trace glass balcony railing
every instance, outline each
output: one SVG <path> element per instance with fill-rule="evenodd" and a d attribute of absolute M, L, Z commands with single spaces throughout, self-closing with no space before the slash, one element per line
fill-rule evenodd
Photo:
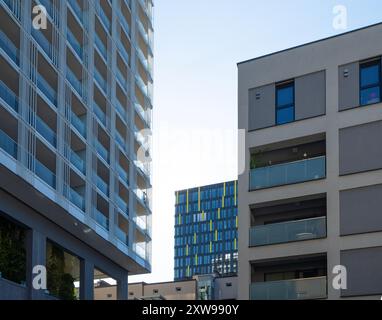
<path fill-rule="evenodd" d="M 304 240 L 322 238 L 326 236 L 326 217 L 318 217 L 309 219 L 291 221 L 264 225 L 255 226 L 250 229 L 250 246 L 254 246 L 269 245 L 273 244 Z"/>
<path fill-rule="evenodd" d="M 128 245 L 128 235 L 122 230 L 118 227 L 116 225 L 115 230 L 115 234 L 117 238 L 118 239 L 123 243 L 127 245 Z"/>
<path fill-rule="evenodd" d="M 146 254 L 145 243 L 135 243 L 133 246 L 133 251 L 139 256 L 144 259 L 146 259 Z"/>
<path fill-rule="evenodd" d="M 98 15 L 99 16 L 101 21 L 108 33 L 110 33 L 111 25 L 110 21 L 106 14 L 99 3 L 96 3 L 96 11 Z"/>
<path fill-rule="evenodd" d="M 143 38 L 147 44 L 149 44 L 149 40 L 148 33 L 140 20 L 139 19 L 137 20 L 138 28 Z"/>
<path fill-rule="evenodd" d="M 83 211 L 85 211 L 85 200 L 83 196 L 73 189 L 74 188 L 69 187 L 69 200 L 76 206 Z"/>
<path fill-rule="evenodd" d="M 85 162 L 77 153 L 72 150 L 70 150 L 70 161 L 78 170 L 84 174 L 86 173 L 86 166 Z"/>
<path fill-rule="evenodd" d="M 4 82 L 0 80 L 0 95 L 1 99 L 5 101 L 11 108 L 17 112 L 18 112 L 19 103 L 18 98 L 14 92 L 10 89 L 8 87 Z"/>
<path fill-rule="evenodd" d="M 86 125 L 72 110 L 71 115 L 71 123 L 81 135 L 85 138 L 86 138 Z"/>
<path fill-rule="evenodd" d="M 119 196 L 117 196 L 117 203 L 119 208 L 124 214 L 129 215 L 129 209 L 127 203 Z"/>
<path fill-rule="evenodd" d="M 136 74 L 136 78 L 135 76 L 138 85 L 142 92 L 142 93 L 148 97 L 148 87 L 144 82 L 140 75 Z"/>
<path fill-rule="evenodd" d="M 45 139 L 54 147 L 58 146 L 57 145 L 57 141 L 55 132 L 38 116 L 36 114 L 36 128 L 37 132 L 39 132 L 41 136 Z"/>
<path fill-rule="evenodd" d="M 105 127 L 106 125 L 106 115 L 102 109 L 99 106 L 96 102 L 93 102 L 93 109 L 96 116 Z"/>
<path fill-rule="evenodd" d="M 250 173 L 250 189 L 253 190 L 277 186 L 302 182 L 324 178 L 326 175 L 326 155 L 314 158 L 306 159 L 297 161 L 270 166 L 252 169 Z"/>
<path fill-rule="evenodd" d="M 150 172 L 149 168 L 147 168 L 143 162 L 139 160 L 134 160 L 134 163 L 137 168 L 147 177 L 149 178 L 150 176 Z"/>
<path fill-rule="evenodd" d="M 124 17 L 123 14 L 119 13 L 118 16 L 119 16 L 119 20 L 121 24 L 122 28 L 123 28 L 127 35 L 130 35 L 130 29 L 129 25 L 127 21 Z"/>
<path fill-rule="evenodd" d="M 140 189 L 134 189 L 135 193 L 140 200 L 147 205 L 148 205 L 148 203 L 147 192 Z"/>
<path fill-rule="evenodd" d="M 115 99 L 115 103 L 116 109 L 119 114 L 124 121 L 126 118 L 126 111 L 124 107 L 122 106 L 121 102 L 117 99 Z"/>
<path fill-rule="evenodd" d="M 136 102 L 135 103 L 135 108 L 142 120 L 146 123 L 147 127 L 151 127 L 151 119 L 150 110 L 144 110 L 140 103 Z"/>
<path fill-rule="evenodd" d="M 107 51 L 106 47 L 102 41 L 96 33 L 95 34 L 95 39 L 94 37 L 95 45 L 100 52 L 104 59 L 107 61 Z"/>
<path fill-rule="evenodd" d="M 68 2 L 70 6 L 74 12 L 76 16 L 81 23 L 83 23 L 83 12 L 77 1 L 78 0 L 68 0 Z"/>
<path fill-rule="evenodd" d="M 117 132 L 115 134 L 115 139 L 118 144 L 121 148 L 123 150 L 127 149 L 126 148 L 126 144 L 122 136 Z"/>
<path fill-rule="evenodd" d="M 98 224 L 102 227 L 107 230 L 109 230 L 109 221 L 108 217 L 107 217 L 102 213 L 99 210 L 95 209 L 94 210 L 94 218 L 97 223 Z"/>
<path fill-rule="evenodd" d="M 147 72 L 149 70 L 148 67 L 148 61 L 145 56 L 141 49 L 138 47 L 137 46 L 137 51 L 136 51 L 140 61 L 141 61 L 142 65 L 146 68 Z"/>
<path fill-rule="evenodd" d="M 42 32 L 33 28 L 31 29 L 31 34 L 38 44 L 43 50 L 47 56 L 51 59 L 52 59 L 52 46 L 43 34 Z"/>
<path fill-rule="evenodd" d="M 67 79 L 80 96 L 82 97 L 83 92 L 82 89 L 82 84 L 81 82 L 74 73 L 68 66 L 66 69 L 66 77 Z"/>
<path fill-rule="evenodd" d="M 128 179 L 128 175 L 126 171 L 118 164 L 117 167 L 119 177 L 128 185 L 129 184 Z"/>
<path fill-rule="evenodd" d="M 54 173 L 39 161 L 40 160 L 35 159 L 35 172 L 38 177 L 39 177 L 50 186 L 55 189 L 56 181 L 56 177 Z"/>
<path fill-rule="evenodd" d="M 95 140 L 95 145 L 97 153 L 107 162 L 109 162 L 109 153 L 103 145 L 96 139 Z"/>
<path fill-rule="evenodd" d="M 107 83 L 103 76 L 101 74 L 97 69 L 98 68 L 94 68 L 94 77 L 96 81 L 101 88 L 104 92 L 106 95 L 107 93 Z"/>
<path fill-rule="evenodd" d="M 129 64 L 129 55 L 125 48 L 121 42 L 122 41 L 118 41 L 118 46 L 119 52 L 125 61 L 128 66 Z"/>
<path fill-rule="evenodd" d="M 57 93 L 44 78 L 41 74 L 37 73 L 37 86 L 39 89 L 52 104 L 57 107 Z"/>
<path fill-rule="evenodd" d="M 4 51 L 5 51 L 8 56 L 18 65 L 19 65 L 19 50 L 7 36 L 3 31 L 0 31 L 0 48 Z"/>
<path fill-rule="evenodd" d="M 67 32 L 67 39 L 69 43 L 76 53 L 81 60 L 83 59 L 83 52 L 82 47 L 80 43 L 68 27 Z"/>
<path fill-rule="evenodd" d="M 107 183 L 101 178 L 96 174 L 95 175 L 96 185 L 99 190 L 108 197 L 109 195 L 109 187 Z"/>
<path fill-rule="evenodd" d="M 138 216 L 137 216 L 133 219 L 135 223 L 140 229 L 141 229 L 145 231 L 147 228 L 147 226 L 146 219 L 142 217 Z"/>
<path fill-rule="evenodd" d="M 280 281 L 260 282 L 252 283 L 250 287 L 250 292 L 251 300 L 294 300 L 315 299 L 326 298 L 327 294 L 327 276 L 322 277 L 306 278 Z"/>
<path fill-rule="evenodd" d="M 123 75 L 122 74 L 121 72 L 117 67 L 116 76 L 117 79 L 121 85 L 122 88 L 127 91 L 128 87 L 127 86 L 127 81 Z"/>
<path fill-rule="evenodd" d="M 0 148 L 2 149 L 14 158 L 17 159 L 17 143 L 9 136 L 3 131 L 0 128 Z"/>

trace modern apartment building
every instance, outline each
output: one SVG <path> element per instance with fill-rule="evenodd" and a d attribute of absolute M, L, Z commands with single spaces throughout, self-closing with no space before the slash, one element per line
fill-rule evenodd
<path fill-rule="evenodd" d="M 175 208 L 175 247 L 174 276 L 175 280 L 180 280 L 190 278 L 195 275 L 211 274 L 216 273 L 223 276 L 228 275 L 236 275 L 237 269 L 237 181 L 231 181 L 222 183 L 183 190 L 175 192 L 176 203 Z"/>
<path fill-rule="evenodd" d="M 119 299 L 128 299 L 127 275 L 151 272 L 151 218 L 150 137 L 152 102 L 153 31 L 152 18 L 153 0 L 0 0 L 0 227 L 0 241 L 5 253 L 0 258 L 0 298 L 13 299 L 78 298 L 91 300 L 94 296 L 93 278 L 114 278 L 117 282 L 117 295 Z M 32 270 L 37 265 L 47 266 L 47 290 L 38 290 L 32 286 Z M 32 11 L 38 5 L 44 6 L 47 13 L 47 28 L 37 30 L 32 25 L 32 20 L 40 10 Z M 79 297 L 74 295 L 73 282 L 79 289 Z"/>
<path fill-rule="evenodd" d="M 382 23 L 239 63 L 238 68 L 238 85 L 239 129 L 245 129 L 245 172 L 240 175 L 238 184 L 239 198 L 239 299 L 341 299 L 380 298 L 382 293 L 382 280 L 380 273 L 382 266 L 382 149 L 381 57 L 382 53 Z M 347 273 L 347 289 L 338 290 L 332 284 L 337 274 L 332 270 L 339 265 L 345 266 Z"/>

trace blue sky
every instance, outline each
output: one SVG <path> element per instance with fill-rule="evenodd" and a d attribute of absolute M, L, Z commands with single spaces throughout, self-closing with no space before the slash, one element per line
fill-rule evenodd
<path fill-rule="evenodd" d="M 148 282 L 173 280 L 173 240 L 174 192 L 179 189 L 236 179 L 237 79 L 237 62 L 337 34 L 382 21 L 382 0 L 345 0 L 341 1 L 327 0 L 316 1 L 298 0 L 192 0 L 155 0 L 154 15 L 155 41 L 153 152 L 153 274 L 145 276 L 131 277 L 130 282 L 143 280 Z M 347 30 L 337 30 L 333 28 L 333 8 L 337 5 L 344 5 L 347 10 Z"/>

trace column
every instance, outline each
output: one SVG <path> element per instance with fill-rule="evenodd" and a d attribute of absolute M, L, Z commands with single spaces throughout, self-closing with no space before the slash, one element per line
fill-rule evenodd
<path fill-rule="evenodd" d="M 81 260 L 80 267 L 80 299 L 83 300 L 94 300 L 94 264 L 90 261 L 86 259 L 87 260 Z"/>

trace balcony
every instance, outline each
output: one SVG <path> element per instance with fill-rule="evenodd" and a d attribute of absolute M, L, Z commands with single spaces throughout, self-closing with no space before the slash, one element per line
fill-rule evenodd
<path fill-rule="evenodd" d="M 121 197 L 117 195 L 117 201 L 118 207 L 121 211 L 121 212 L 127 216 L 129 215 L 129 209 L 127 204 Z"/>
<path fill-rule="evenodd" d="M 133 250 L 137 255 L 143 259 L 146 259 L 146 254 L 145 243 L 135 243 L 133 246 Z"/>
<path fill-rule="evenodd" d="M 124 17 L 123 14 L 119 13 L 118 12 L 119 20 L 120 22 L 122 27 L 127 35 L 130 35 L 130 28 L 128 23 Z"/>
<path fill-rule="evenodd" d="M 76 0 L 68 0 L 68 4 L 69 4 L 72 10 L 75 14 L 75 15 L 79 21 L 83 24 L 83 12 L 78 3 Z"/>
<path fill-rule="evenodd" d="M 8 87 L 5 83 L 0 80 L 0 95 L 1 99 L 5 101 L 14 111 L 18 112 L 19 103 L 18 98 L 12 90 L 8 88 Z"/>
<path fill-rule="evenodd" d="M 121 42 L 120 39 L 117 43 L 117 44 L 119 51 L 119 52 L 125 61 L 128 66 L 129 64 L 129 55 L 125 48 Z"/>
<path fill-rule="evenodd" d="M 123 180 L 122 181 L 126 183 L 126 185 L 129 185 L 128 176 L 128 175 L 124 169 L 118 164 L 117 167 L 119 177 Z"/>
<path fill-rule="evenodd" d="M 77 76 L 71 71 L 69 67 L 67 67 L 66 70 L 66 77 L 69 82 L 73 87 L 79 95 L 80 96 L 82 97 L 83 92 L 82 89 L 82 84 L 80 80 L 78 80 Z"/>
<path fill-rule="evenodd" d="M 121 71 L 117 68 L 116 75 L 116 77 L 119 82 L 121 86 L 124 90 L 126 93 L 127 89 L 127 81 L 123 75 L 122 75 Z"/>
<path fill-rule="evenodd" d="M 118 240 L 119 240 L 126 245 L 128 245 L 128 235 L 118 227 L 116 225 L 115 230 L 115 234 Z"/>
<path fill-rule="evenodd" d="M 84 212 L 85 210 L 85 201 L 84 197 L 74 190 L 73 188 L 69 187 L 69 199 L 71 203 L 72 203 Z"/>
<path fill-rule="evenodd" d="M 151 118 L 150 111 L 148 110 L 144 110 L 140 103 L 136 102 L 135 101 L 134 107 L 135 105 L 135 109 L 141 118 L 150 129 L 151 126 Z"/>
<path fill-rule="evenodd" d="M 318 299 L 326 298 L 327 294 L 327 276 L 320 277 L 297 279 L 278 281 L 260 282 L 252 283 L 250 287 L 250 294 L 251 300 L 295 300 Z"/>
<path fill-rule="evenodd" d="M 105 127 L 106 125 L 106 115 L 96 102 L 93 102 L 93 109 L 96 116 Z"/>
<path fill-rule="evenodd" d="M 142 64 L 145 68 L 148 72 L 149 70 L 148 61 L 144 55 L 142 51 L 138 46 L 137 48 L 137 54 Z"/>
<path fill-rule="evenodd" d="M 19 50 L 7 36 L 3 31 L 0 31 L 0 47 L 16 65 L 19 65 Z"/>
<path fill-rule="evenodd" d="M 49 84 L 44 78 L 41 74 L 37 73 L 37 86 L 38 88 L 51 103 L 56 107 L 57 107 L 57 93 Z"/>
<path fill-rule="evenodd" d="M 109 230 L 109 221 L 108 217 L 107 217 L 102 213 L 99 210 L 95 209 L 94 210 L 94 218 L 98 225 L 99 225 L 103 228 L 107 230 Z"/>
<path fill-rule="evenodd" d="M 95 6 L 96 10 L 97 13 L 100 18 L 101 21 L 103 25 L 107 31 L 109 33 L 110 33 L 111 25 L 110 21 L 106 14 L 99 3 L 97 2 Z"/>
<path fill-rule="evenodd" d="M 101 55 L 107 62 L 107 50 L 104 44 L 97 34 L 98 33 L 95 33 L 95 37 L 94 39 L 96 48 L 98 49 L 101 54 Z"/>
<path fill-rule="evenodd" d="M 85 175 L 86 169 L 86 165 L 84 160 L 76 153 L 72 150 L 70 150 L 70 161 L 74 166 L 76 168 L 82 173 Z"/>
<path fill-rule="evenodd" d="M 145 231 L 147 230 L 147 226 L 146 219 L 143 218 L 139 216 L 135 216 L 133 220 L 138 227 L 142 230 Z"/>
<path fill-rule="evenodd" d="M 126 120 L 126 111 L 119 100 L 117 99 L 115 99 L 115 103 L 116 109 L 119 114 L 123 120 Z"/>
<path fill-rule="evenodd" d="M 326 156 L 321 156 L 314 158 L 306 159 L 270 166 L 252 169 L 250 173 L 250 190 L 254 190 L 278 186 L 303 182 L 325 178 L 326 176 Z"/>
<path fill-rule="evenodd" d="M 71 123 L 81 135 L 85 138 L 86 138 L 86 126 L 84 122 L 72 111 L 71 114 Z"/>
<path fill-rule="evenodd" d="M 135 193 L 139 200 L 140 199 L 145 205 L 149 205 L 148 204 L 147 192 L 140 189 L 134 189 Z"/>
<path fill-rule="evenodd" d="M 117 132 L 115 134 L 115 139 L 117 143 L 123 151 L 124 150 L 126 149 L 126 144 L 124 140 L 121 135 Z"/>
<path fill-rule="evenodd" d="M 42 32 L 33 28 L 31 29 L 31 33 L 33 37 L 36 41 L 38 45 L 42 48 L 46 55 L 52 60 L 52 46 L 43 34 Z"/>
<path fill-rule="evenodd" d="M 148 33 L 142 23 L 138 18 L 137 20 L 138 28 L 141 34 L 143 39 L 144 39 L 147 44 L 149 44 L 149 40 Z"/>
<path fill-rule="evenodd" d="M 103 76 L 101 74 L 96 67 L 95 69 L 94 67 L 94 77 L 96 81 L 105 94 L 107 94 L 107 83 Z"/>
<path fill-rule="evenodd" d="M 1 0 L 4 2 L 17 18 L 19 21 L 20 19 L 21 13 L 21 9 L 20 2 L 18 2 L 10 0 Z"/>
<path fill-rule="evenodd" d="M 326 217 L 318 217 L 314 218 L 270 224 L 255 226 L 250 229 L 250 246 L 258 246 L 267 245 L 312 239 L 322 238 L 326 237 Z"/>
<path fill-rule="evenodd" d="M 38 160 L 36 158 L 35 160 L 35 172 L 38 177 L 39 177 L 46 183 L 51 187 L 55 189 L 56 181 L 56 177 L 54 173 Z"/>
<path fill-rule="evenodd" d="M 142 92 L 145 96 L 149 97 L 148 92 L 148 87 L 144 82 L 139 74 L 136 74 L 136 78 L 135 76 L 138 85 Z"/>
<path fill-rule="evenodd" d="M 95 147 L 97 152 L 101 157 L 103 159 L 108 163 L 109 161 L 109 153 L 103 145 L 96 139 L 95 140 Z"/>
<path fill-rule="evenodd" d="M 109 195 L 109 187 L 107 183 L 95 173 L 95 177 L 96 183 L 97 188 L 105 195 L 108 197 Z"/>
<path fill-rule="evenodd" d="M 68 27 L 67 32 L 67 39 L 70 45 L 73 49 L 77 55 L 80 59 L 81 61 L 83 58 L 83 53 L 82 46 L 74 35 Z"/>
<path fill-rule="evenodd" d="M 3 131 L 0 128 L 0 148 L 2 149 L 14 158 L 17 159 L 17 143 Z"/>
<path fill-rule="evenodd" d="M 36 114 L 36 128 L 37 132 L 55 148 L 57 145 L 56 133 L 38 116 Z"/>

